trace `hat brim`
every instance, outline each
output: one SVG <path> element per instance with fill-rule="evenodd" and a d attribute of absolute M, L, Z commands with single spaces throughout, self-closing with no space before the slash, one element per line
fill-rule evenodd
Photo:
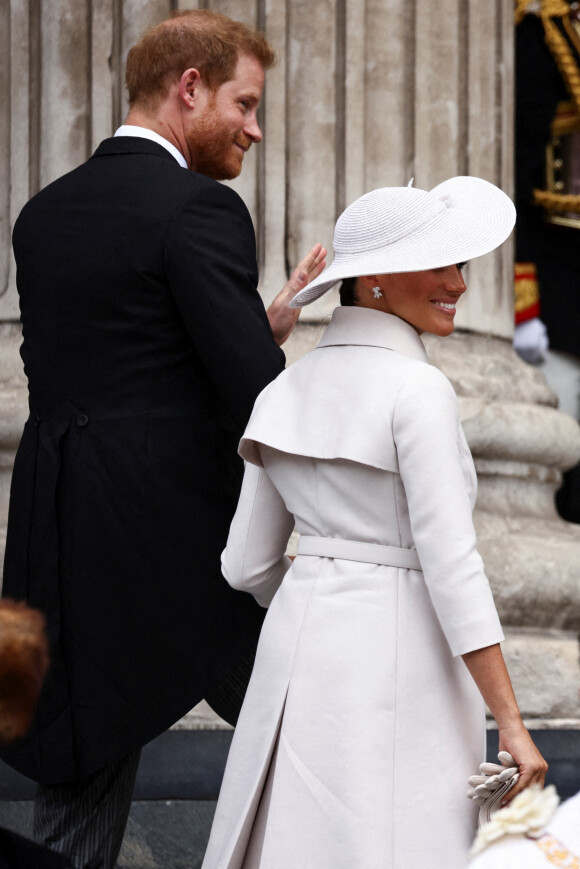
<path fill-rule="evenodd" d="M 394 243 L 378 249 L 345 255 L 336 254 L 333 261 L 318 278 L 298 293 L 290 303 L 290 307 L 302 307 L 313 302 L 345 278 L 367 275 L 422 271 L 446 266 L 473 259 L 494 250 L 508 238 L 515 224 L 516 212 L 512 201 L 506 194 L 494 185 L 480 178 L 469 176 L 458 176 L 441 183 L 430 191 L 428 195 L 449 203 L 439 220 L 432 225 L 419 227 Z"/>

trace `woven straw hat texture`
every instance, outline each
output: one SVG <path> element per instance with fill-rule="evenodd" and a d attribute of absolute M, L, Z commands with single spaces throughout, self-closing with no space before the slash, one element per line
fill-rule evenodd
<path fill-rule="evenodd" d="M 458 176 L 443 182 L 430 191 L 410 187 L 385 187 L 367 193 L 351 204 L 337 220 L 334 236 L 334 260 L 320 276 L 294 297 L 291 307 L 301 307 L 314 301 L 344 278 L 365 275 L 421 271 L 445 266 L 475 258 L 495 249 L 510 235 L 515 222 L 516 210 L 509 197 L 494 185 L 482 179 L 470 176 Z"/>

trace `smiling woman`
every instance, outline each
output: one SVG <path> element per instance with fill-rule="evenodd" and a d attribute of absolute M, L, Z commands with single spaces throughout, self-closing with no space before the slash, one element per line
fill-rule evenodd
<path fill-rule="evenodd" d="M 357 282 L 357 304 L 397 316 L 414 327 L 419 334 L 427 332 L 440 336 L 448 336 L 453 330 L 457 302 L 466 289 L 461 270 L 457 264 L 416 272 L 411 272 L 366 276 L 359 278 Z"/>
<path fill-rule="evenodd" d="M 385 290 L 405 304 L 403 296 L 422 292 L 414 288 L 417 282 L 431 281 L 430 292 L 434 292 L 433 301 L 439 296 L 445 307 L 462 295 L 466 288 L 460 273 L 467 261 L 494 250 L 509 234 L 515 222 L 515 209 L 509 197 L 491 183 L 477 177 L 459 176 L 443 182 L 429 192 L 410 186 L 381 188 L 365 194 L 350 205 L 337 220 L 334 238 L 335 258 L 329 267 L 294 299 L 293 306 L 302 307 L 317 299 L 340 281 L 346 285 L 341 304 L 375 307 L 388 313 L 388 303 L 373 291 L 376 286 L 385 298 Z M 366 303 L 362 297 L 366 288 L 379 305 Z M 432 273 L 431 280 L 425 277 L 427 271 Z M 419 331 L 431 331 L 419 325 Z"/>
<path fill-rule="evenodd" d="M 508 237 L 516 218 L 513 204 L 502 191 L 479 178 L 453 178 L 429 192 L 410 188 L 386 188 L 368 193 L 347 208 L 336 224 L 333 263 L 294 298 L 293 305 L 300 308 L 346 278 L 345 305 L 337 308 L 318 347 L 291 366 L 259 395 L 239 449 L 247 463 L 243 488 L 222 561 L 224 575 L 233 587 L 250 592 L 267 611 L 251 680 L 234 737 L 203 869 L 380 867 L 386 869 L 464 869 L 475 828 L 475 813 L 465 797 L 467 779 L 481 762 L 485 730 L 484 697 L 498 724 L 501 745 L 521 766 L 515 792 L 543 778 L 546 766 L 523 725 L 499 647 L 503 635 L 476 542 L 471 514 L 476 496 L 476 473 L 460 423 L 456 397 L 444 374 L 429 364 L 418 332 L 451 333 L 457 301 L 466 290 L 461 271 L 462 262 L 492 250 Z M 437 781 L 437 797 L 418 784 L 433 765 L 446 772 Z M 291 564 L 283 553 L 294 526 L 300 533 L 297 558 Z"/>

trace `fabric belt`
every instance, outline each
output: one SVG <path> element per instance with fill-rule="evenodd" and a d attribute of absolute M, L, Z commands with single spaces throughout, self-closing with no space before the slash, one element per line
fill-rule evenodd
<path fill-rule="evenodd" d="M 298 555 L 307 555 L 332 558 L 384 565 L 416 570 L 422 570 L 417 551 L 398 547 L 334 538 L 307 536 L 301 536 L 298 543 Z"/>

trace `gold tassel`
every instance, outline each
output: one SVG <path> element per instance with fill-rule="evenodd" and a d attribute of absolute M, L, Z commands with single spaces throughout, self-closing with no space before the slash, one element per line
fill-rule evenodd
<path fill-rule="evenodd" d="M 543 0 L 540 15 L 544 27 L 546 42 L 554 58 L 564 82 L 573 101 L 576 111 L 580 116 L 580 69 L 569 44 L 552 19 L 558 17 L 563 19 L 563 25 L 568 35 L 573 29 L 570 24 L 568 4 L 562 0 Z M 573 44 L 578 48 L 578 38 L 573 38 Z"/>

